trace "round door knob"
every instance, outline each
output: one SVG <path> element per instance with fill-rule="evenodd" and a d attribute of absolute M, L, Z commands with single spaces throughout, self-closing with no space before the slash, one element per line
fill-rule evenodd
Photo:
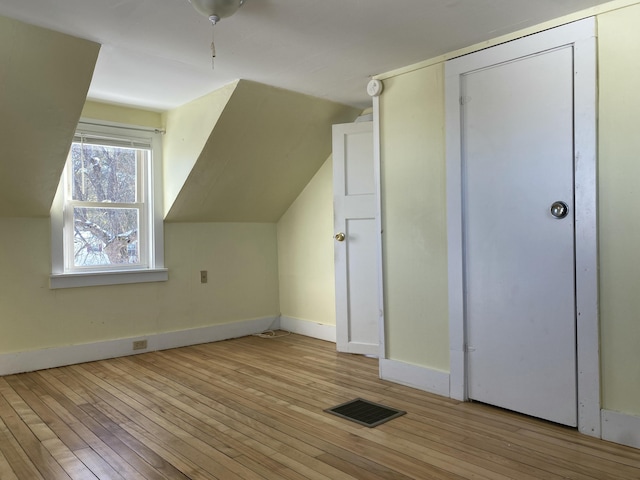
<path fill-rule="evenodd" d="M 558 219 L 563 219 L 568 215 L 569 209 L 566 203 L 559 201 L 555 201 L 551 206 L 550 211 L 552 216 Z"/>
<path fill-rule="evenodd" d="M 340 232 L 341 233 L 337 233 L 334 237 L 337 241 L 342 242 L 344 241 L 346 237 L 344 233 Z"/>

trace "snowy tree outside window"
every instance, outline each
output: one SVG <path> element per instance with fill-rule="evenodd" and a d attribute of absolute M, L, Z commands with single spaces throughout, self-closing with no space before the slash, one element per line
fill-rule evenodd
<path fill-rule="evenodd" d="M 144 127 L 96 123 L 81 120 L 71 145 L 56 196 L 51 208 L 52 260 L 51 288 L 60 288 L 162 281 L 167 281 L 168 272 L 164 265 L 162 189 L 162 132 Z"/>
<path fill-rule="evenodd" d="M 68 226 L 73 238 L 73 267 L 87 267 L 130 264 L 139 265 L 141 261 L 139 236 L 141 227 L 140 220 L 144 215 L 144 201 L 140 186 L 139 176 L 144 176 L 144 167 L 148 164 L 149 150 L 86 143 L 82 142 L 73 142 L 68 162 L 69 187 L 71 191 L 71 197 L 67 203 L 72 222 Z"/>

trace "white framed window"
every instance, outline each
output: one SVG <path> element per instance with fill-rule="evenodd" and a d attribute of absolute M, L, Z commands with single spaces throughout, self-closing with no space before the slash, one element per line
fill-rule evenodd
<path fill-rule="evenodd" d="M 160 132 L 138 127 L 113 124 L 100 124 L 86 120 L 80 122 L 72 143 L 51 212 L 52 240 L 52 274 L 50 280 L 51 288 L 60 288 L 167 280 L 168 274 L 164 266 L 163 253 L 161 151 Z"/>

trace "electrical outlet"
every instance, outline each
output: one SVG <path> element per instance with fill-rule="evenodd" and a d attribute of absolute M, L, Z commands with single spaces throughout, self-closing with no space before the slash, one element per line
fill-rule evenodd
<path fill-rule="evenodd" d="M 147 340 L 141 340 L 137 341 L 133 341 L 133 350 L 140 350 L 147 349 Z"/>
<path fill-rule="evenodd" d="M 200 280 L 203 284 L 208 282 L 208 272 L 205 270 L 201 271 L 200 272 Z"/>

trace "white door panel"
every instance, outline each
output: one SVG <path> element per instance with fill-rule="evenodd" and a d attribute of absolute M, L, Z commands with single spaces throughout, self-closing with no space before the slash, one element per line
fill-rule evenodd
<path fill-rule="evenodd" d="M 468 353 L 468 392 L 469 398 L 569 425 L 577 423 L 575 289 L 573 171 L 573 74 L 572 47 L 564 47 L 478 70 L 461 76 L 462 99 L 464 248 L 465 252 L 465 301 Z M 554 201 L 564 201 L 569 207 L 569 215 L 563 219 L 553 218 L 549 209 Z"/>
<path fill-rule="evenodd" d="M 335 241 L 336 309 L 336 334 L 338 351 L 361 354 L 377 355 L 379 350 L 379 331 L 377 245 L 376 224 L 377 199 L 374 177 L 373 128 L 371 121 L 351 124 L 334 125 L 333 131 L 334 201 L 334 223 L 335 233 L 345 233 L 344 241 Z"/>
<path fill-rule="evenodd" d="M 371 296 L 378 293 L 377 272 L 376 262 L 371 260 L 376 257 L 376 221 L 374 216 L 369 218 L 351 218 L 346 221 L 346 232 L 347 242 L 345 246 L 347 250 L 347 289 L 348 293 L 347 304 L 348 310 L 347 314 L 348 322 L 340 322 L 340 328 L 343 330 L 345 323 L 348 327 L 347 338 L 350 347 L 344 350 L 353 353 L 377 354 L 379 341 L 378 337 L 378 309 L 377 296 Z"/>

